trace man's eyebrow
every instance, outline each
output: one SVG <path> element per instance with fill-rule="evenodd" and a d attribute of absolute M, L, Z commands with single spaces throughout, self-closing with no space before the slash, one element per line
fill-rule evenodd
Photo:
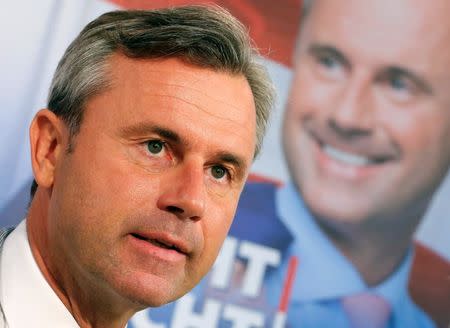
<path fill-rule="evenodd" d="M 314 43 L 310 45 L 309 46 L 307 50 L 309 54 L 318 57 L 326 55 L 334 57 L 336 59 L 342 63 L 346 66 L 350 67 L 350 62 L 342 52 L 333 46 L 328 45 L 319 43 Z"/>
<path fill-rule="evenodd" d="M 382 74 L 383 77 L 401 76 L 411 80 L 414 83 L 423 91 L 428 94 L 432 94 L 433 93 L 433 89 L 429 83 L 423 78 L 418 74 L 408 69 L 402 67 L 396 66 L 390 66 L 386 68 Z"/>
<path fill-rule="evenodd" d="M 162 126 L 150 123 L 143 122 L 139 122 L 139 123 L 125 127 L 120 130 L 120 134 L 123 136 L 144 136 L 150 134 L 148 133 L 156 134 L 162 137 L 175 143 L 182 143 L 181 137 L 177 133 L 170 129 Z"/>

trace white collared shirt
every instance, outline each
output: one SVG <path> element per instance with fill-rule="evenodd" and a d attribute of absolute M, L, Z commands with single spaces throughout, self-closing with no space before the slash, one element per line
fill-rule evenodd
<path fill-rule="evenodd" d="M 26 222 L 24 219 L 11 234 L 6 239 L 4 245 L 1 258 L 0 271 L 0 299 L 6 319 L 9 328 L 46 328 L 50 327 L 67 328 L 79 328 L 79 326 L 71 314 L 46 281 L 33 257 L 28 240 L 26 229 Z"/>

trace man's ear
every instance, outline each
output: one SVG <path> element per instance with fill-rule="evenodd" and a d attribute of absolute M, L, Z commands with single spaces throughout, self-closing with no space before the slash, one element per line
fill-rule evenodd
<path fill-rule="evenodd" d="M 57 117 L 54 113 L 47 109 L 41 109 L 35 116 L 30 126 L 29 131 L 30 135 L 31 155 L 32 167 L 35 179 L 38 185 L 47 188 L 49 188 L 53 186 L 55 170 L 59 157 L 63 155 L 65 147 L 65 139 L 68 139 L 67 129 L 61 119 Z"/>

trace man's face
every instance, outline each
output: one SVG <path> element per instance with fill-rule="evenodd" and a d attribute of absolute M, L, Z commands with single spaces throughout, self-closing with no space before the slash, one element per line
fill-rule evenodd
<path fill-rule="evenodd" d="M 192 288 L 210 268 L 228 231 L 255 149 L 255 109 L 252 94 L 246 78 L 187 65 L 178 59 L 154 60 L 137 60 L 115 55 L 111 60 L 112 86 L 106 91 L 88 101 L 80 131 L 74 140 L 73 153 L 63 155 L 56 168 L 49 212 L 49 249 L 53 250 L 53 256 L 65 267 L 58 269 L 68 272 L 86 283 L 97 286 L 117 296 L 135 303 L 140 307 L 145 305 L 156 306 L 178 298 Z"/>
<path fill-rule="evenodd" d="M 450 27 L 448 16 L 450 5 L 446 0 L 428 2 L 415 0 L 331 1 L 316 0 L 302 30 L 293 81 L 284 124 L 284 149 L 291 174 L 307 204 L 315 215 L 332 221 L 357 222 L 375 217 L 387 219 L 419 215 L 448 169 L 450 161 Z"/>

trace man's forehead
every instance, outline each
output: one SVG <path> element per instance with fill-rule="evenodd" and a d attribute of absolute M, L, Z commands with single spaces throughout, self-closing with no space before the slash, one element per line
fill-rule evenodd
<path fill-rule="evenodd" d="M 245 89 L 252 100 L 253 98 L 249 84 L 244 75 L 221 71 L 210 68 L 206 68 L 191 64 L 182 58 L 175 57 L 156 59 L 142 59 L 130 58 L 120 54 L 116 54 L 111 59 L 111 77 L 113 81 L 113 85 L 123 88 L 134 88 L 138 87 L 147 94 L 160 94 L 159 89 L 163 87 L 172 94 L 181 95 L 187 99 L 180 98 L 179 101 L 189 101 L 190 94 L 201 94 L 201 99 L 205 106 L 210 103 L 220 103 L 238 111 L 246 111 L 241 107 L 243 102 L 233 96 L 237 93 Z M 204 92 L 204 84 L 215 85 L 220 92 L 216 92 L 213 94 Z"/>
<path fill-rule="evenodd" d="M 416 10 L 424 17 L 432 13 L 441 13 L 444 21 L 448 12 L 447 10 L 450 6 L 448 0 L 434 0 L 429 2 L 421 0 L 398 0 L 394 1 L 388 0 L 368 0 L 364 1 L 356 0 L 349 0 L 345 1 L 337 0 L 303 0 L 303 12 L 308 13 L 318 10 L 318 8 L 322 9 L 328 6 L 334 10 L 341 8 L 346 11 L 356 8 L 360 5 L 360 8 L 367 8 L 374 15 L 381 13 L 388 16 L 390 12 L 394 13 L 398 10 L 402 11 L 407 15 Z M 397 16 L 400 22 L 404 16 Z"/>
<path fill-rule="evenodd" d="M 450 23 L 448 19 L 448 12 L 450 12 L 450 2 L 446 0 L 438 0 L 429 2 L 421 0 L 370 0 L 366 1 L 352 0 L 341 1 L 335 0 L 312 0 L 308 17 L 314 17 L 313 21 L 315 26 L 319 25 L 328 27 L 345 25 L 349 28 L 356 28 L 348 31 L 356 33 L 362 28 L 367 35 L 369 30 L 365 27 L 371 27 L 370 32 L 377 35 L 389 37 L 389 34 L 399 31 L 403 32 L 406 38 L 408 32 L 413 33 L 425 32 L 428 30 L 436 32 L 442 31 L 448 35 L 450 28 Z"/>
<path fill-rule="evenodd" d="M 387 61 L 410 62 L 419 65 L 416 69 L 420 71 L 432 65 L 430 58 L 440 65 L 439 70 L 445 69 L 450 63 L 450 21 L 446 13 L 450 12 L 450 1 L 440 0 L 429 2 L 418 0 L 400 0 L 396 1 L 384 0 L 371 0 L 367 1 L 351 0 L 342 1 L 332 0 L 313 0 L 311 7 L 305 22 L 304 28 L 300 42 L 311 40 L 315 42 L 328 43 L 338 48 L 352 48 L 366 53 L 368 57 L 378 57 Z"/>

